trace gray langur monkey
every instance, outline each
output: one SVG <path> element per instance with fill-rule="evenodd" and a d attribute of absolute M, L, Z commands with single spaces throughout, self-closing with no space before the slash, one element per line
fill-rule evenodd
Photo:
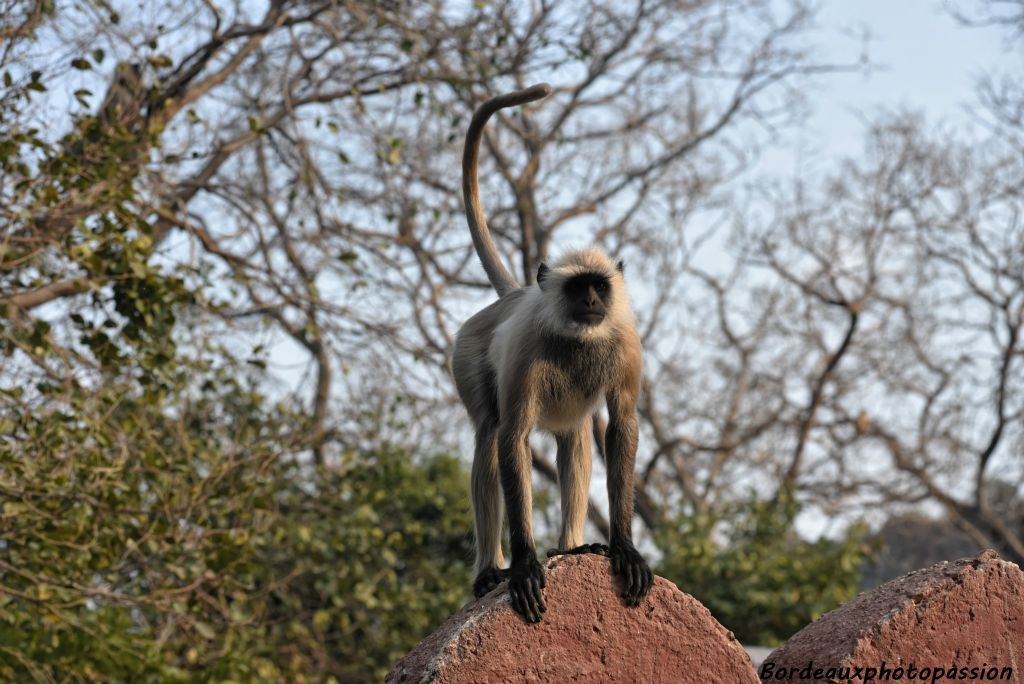
<path fill-rule="evenodd" d="M 637 606 L 652 586 L 653 574 L 632 542 L 633 478 L 638 436 L 636 407 L 641 381 L 641 347 L 625 287 L 622 262 L 614 263 L 597 247 L 568 252 L 552 266 L 539 265 L 536 286 L 521 287 L 503 265 L 492 240 L 480 202 L 477 170 L 482 129 L 494 111 L 544 98 L 550 93 L 550 86 L 542 84 L 487 100 L 475 113 L 468 130 L 463 157 L 463 188 L 468 224 L 477 253 L 499 299 L 470 318 L 459 330 L 451 363 L 457 390 L 476 428 L 475 451 L 471 477 L 476 539 L 474 595 L 482 596 L 507 578 L 512 606 L 529 622 L 538 622 L 546 608 L 543 597 L 546 576 L 535 552 L 532 530 L 531 451 L 527 440 L 535 427 L 555 435 L 562 518 L 557 554 L 591 552 L 610 556 L 614 573 L 623 579 L 622 596 L 629 605 Z M 591 471 L 591 415 L 603 398 L 607 404 L 609 419 L 605 442 L 610 518 L 610 544 L 584 544 L 583 535 Z M 509 521 L 511 564 L 505 571 L 501 546 L 502 492 Z"/>

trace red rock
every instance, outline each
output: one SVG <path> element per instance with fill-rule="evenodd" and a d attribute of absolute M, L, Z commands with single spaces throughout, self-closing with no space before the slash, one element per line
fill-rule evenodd
<path fill-rule="evenodd" d="M 977 557 L 941 563 L 908 574 L 862 594 L 801 630 L 767 658 L 759 671 L 764 681 L 801 681 L 800 673 L 781 678 L 783 668 L 803 669 L 812 662 L 810 670 L 849 667 L 850 673 L 836 672 L 833 678 L 822 677 L 817 681 L 858 682 L 870 681 L 867 668 L 875 668 L 874 681 L 884 681 L 878 667 L 901 668 L 902 681 L 950 681 L 949 668 L 955 664 L 957 680 L 969 679 L 971 667 L 985 668 L 974 681 L 987 680 L 995 667 L 996 675 L 1011 674 L 1009 678 L 990 677 L 998 681 L 1024 682 L 1024 574 L 1017 565 L 1000 559 L 993 551 L 986 551 Z M 907 671 L 912 664 L 917 669 L 942 667 L 944 676 L 933 679 L 935 672 L 921 679 Z M 865 668 L 858 679 L 856 667 Z"/>
<path fill-rule="evenodd" d="M 618 595 L 609 560 L 595 555 L 557 557 L 547 562 L 547 585 L 544 593 L 547 611 L 539 624 L 528 624 L 512 610 L 504 585 L 464 607 L 396 664 L 387 677 L 387 683 L 526 682 L 725 682 L 740 684 L 759 682 L 748 657 L 731 632 L 720 625 L 703 605 L 668 581 L 657 577 L 648 596 L 635 608 L 626 606 Z"/>

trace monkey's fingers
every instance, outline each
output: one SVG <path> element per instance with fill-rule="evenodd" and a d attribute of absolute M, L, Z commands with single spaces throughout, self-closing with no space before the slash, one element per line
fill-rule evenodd
<path fill-rule="evenodd" d="M 510 569 L 509 574 L 509 585 L 510 599 L 513 609 L 520 613 L 527 622 L 534 623 L 541 621 L 542 613 L 546 611 L 542 590 L 546 583 L 546 579 L 542 568 L 535 557 Z"/>
<path fill-rule="evenodd" d="M 542 618 L 541 612 L 534 597 L 532 588 L 528 585 L 526 588 L 526 592 L 523 597 L 523 603 L 526 609 L 527 620 L 532 623 L 538 623 Z"/>
<path fill-rule="evenodd" d="M 634 595 L 633 589 L 634 585 L 634 565 L 627 560 L 629 559 L 624 559 L 623 566 L 624 571 L 623 575 L 624 579 L 624 584 L 623 597 L 627 599 L 627 602 L 631 602 Z"/>
<path fill-rule="evenodd" d="M 543 574 L 539 579 L 535 578 L 531 580 L 530 586 L 531 590 L 531 596 L 534 608 L 541 613 L 546 612 L 546 605 L 543 596 L 543 587 L 547 584 Z M 538 614 L 538 621 L 540 618 Z"/>
<path fill-rule="evenodd" d="M 598 543 L 585 544 L 569 549 L 547 549 L 547 556 L 552 557 L 560 555 L 573 555 L 592 554 L 604 556 L 609 556 L 609 548 L 606 544 Z"/>
<path fill-rule="evenodd" d="M 531 605 L 534 610 L 538 622 L 541 618 L 540 613 L 546 612 L 546 606 L 543 596 L 543 589 L 546 585 L 546 576 L 539 564 L 529 579 L 528 586 L 530 593 Z"/>
<path fill-rule="evenodd" d="M 644 585 L 646 580 L 645 575 L 647 571 L 646 565 L 641 560 L 640 564 L 634 565 L 634 573 L 633 596 L 637 603 L 639 602 L 645 592 Z"/>
<path fill-rule="evenodd" d="M 653 584 L 653 573 L 644 561 L 640 558 L 639 565 L 635 566 L 633 593 L 634 605 L 639 605 L 644 596 L 648 594 Z"/>
<path fill-rule="evenodd" d="M 623 586 L 620 594 L 627 604 L 631 606 L 637 606 L 650 589 L 653 583 L 653 574 L 646 562 L 637 550 L 631 544 L 613 547 L 610 552 L 614 573 L 622 578 Z"/>
<path fill-rule="evenodd" d="M 644 586 L 646 569 L 644 565 L 642 562 L 632 564 L 632 581 L 629 592 L 632 605 L 634 606 L 638 605 L 644 593 Z"/>
<path fill-rule="evenodd" d="M 535 580 L 531 579 L 526 582 L 525 586 L 519 588 L 513 595 L 513 606 L 524 618 L 527 622 L 534 623 L 539 622 L 542 617 L 542 613 L 546 611 L 542 598 L 539 594 L 539 588 L 537 588 Z"/>
<path fill-rule="evenodd" d="M 519 588 L 510 586 L 509 590 L 510 602 L 514 610 L 521 615 L 528 622 L 532 622 L 532 615 Z"/>
<path fill-rule="evenodd" d="M 638 605 L 643 595 L 644 572 L 645 572 L 644 568 L 639 566 L 634 566 L 633 571 L 633 584 L 631 588 L 632 600 L 634 606 Z"/>
<path fill-rule="evenodd" d="M 653 573 L 648 566 L 645 565 L 644 570 L 644 580 L 641 589 L 641 597 L 645 596 L 651 589 L 653 585 Z"/>
<path fill-rule="evenodd" d="M 480 572 L 474 582 L 473 587 L 474 596 L 478 598 L 484 596 L 495 588 L 508 577 L 508 571 L 497 568 L 489 568 Z"/>
<path fill-rule="evenodd" d="M 514 610 L 521 615 L 529 622 L 531 622 L 531 616 L 518 591 L 510 588 L 510 602 Z"/>

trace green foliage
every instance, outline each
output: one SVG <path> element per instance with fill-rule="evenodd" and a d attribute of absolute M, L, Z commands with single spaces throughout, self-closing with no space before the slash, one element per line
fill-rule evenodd
<path fill-rule="evenodd" d="M 5 418 L 7 430 L 0 440 L 0 578 L 0 680 L 87 681 L 373 681 L 466 599 L 469 521 L 466 476 L 456 459 L 435 456 L 417 464 L 408 452 L 386 445 L 347 455 L 341 467 L 315 470 L 287 454 L 292 441 L 288 428 L 299 420 L 233 379 L 239 375 L 227 366 L 206 368 L 203 378 L 193 369 L 203 391 L 167 384 L 157 393 L 130 391 L 124 385 L 79 393 L 67 411 L 42 407 Z"/>
<path fill-rule="evenodd" d="M 468 480 L 460 463 L 452 457 L 436 457 L 415 465 L 407 452 L 386 447 L 354 455 L 343 469 L 322 472 L 314 484 L 321 495 L 311 498 L 302 487 L 291 487 L 285 496 L 293 538 L 290 544 L 274 544 L 263 560 L 294 574 L 297 558 L 301 558 L 306 570 L 270 611 L 272 625 L 279 618 L 291 618 L 291 625 L 275 628 L 276 638 L 268 639 L 262 652 L 254 653 L 267 661 L 288 664 L 272 677 L 331 674 L 343 681 L 380 681 L 391 665 L 467 600 L 471 579 L 467 559 L 471 558 Z M 239 665 L 246 663 L 246 653 L 241 653 Z"/>
<path fill-rule="evenodd" d="M 0 290 L 10 292 L 26 291 L 55 281 L 75 279 L 74 291 L 93 290 L 93 303 L 124 316 L 124 339 L 133 340 L 148 334 L 154 339 L 167 339 L 173 320 L 172 308 L 193 296 L 176 280 L 151 263 L 155 237 L 153 212 L 137 207 L 135 185 L 149 150 L 158 141 L 159 125 L 156 121 L 144 122 L 137 110 L 147 95 L 141 91 L 123 95 L 129 102 L 111 102 L 100 114 L 72 116 L 65 134 L 55 142 L 31 123 L 32 92 L 46 90 L 41 81 L 49 76 L 41 71 L 14 80 L 6 71 L 0 100 L 0 195 L 3 199 L 2 219 L 9 237 L 0 247 Z M 13 312 L 0 304 L 0 316 L 13 317 Z M 89 91 L 79 90 L 75 96 L 84 98 Z M 125 72 L 128 65 L 119 65 L 118 71 Z"/>
<path fill-rule="evenodd" d="M 51 142 L 27 123 L 26 109 L 49 77 L 40 71 L 16 78 L 5 72 L 0 102 L 0 189 L 9 239 L 0 244 L 0 291 L 26 292 L 57 282 L 79 294 L 70 310 L 39 312 L 0 302 L 0 611 L 0 681 L 235 681 L 239 682 L 374 681 L 467 598 L 470 523 L 466 476 L 458 461 L 444 456 L 416 455 L 360 434 L 361 450 L 347 452 L 323 469 L 309 465 L 310 416 L 288 404 L 271 402 L 260 393 L 262 359 L 241 358 L 181 320 L 196 316 L 195 273 L 185 263 L 171 270 L 154 257 L 162 216 L 137 204 L 135 184 L 159 133 L 156 119 L 143 121 L 137 99 L 150 95 L 131 85 L 132 67 L 122 63 L 123 99 L 97 114 L 76 117 L 60 140 Z M 87 71 L 90 63 L 76 57 L 71 67 Z"/>
<path fill-rule="evenodd" d="M 789 499 L 763 501 L 753 498 L 711 515 L 683 517 L 658 531 L 657 542 L 665 554 L 656 572 L 677 583 L 680 588 L 704 603 L 715 617 L 745 644 L 775 646 L 829 610 L 850 599 L 856 594 L 862 568 L 872 551 L 865 542 L 866 527 L 853 524 L 841 540 L 820 539 L 812 542 L 801 539 L 792 528 L 798 507 Z"/>

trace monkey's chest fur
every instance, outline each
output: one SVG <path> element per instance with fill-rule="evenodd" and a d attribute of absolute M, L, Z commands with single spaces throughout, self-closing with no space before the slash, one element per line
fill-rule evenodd
<path fill-rule="evenodd" d="M 608 387 L 615 379 L 619 372 L 616 349 L 617 342 L 613 337 L 584 341 L 570 338 L 545 336 L 539 339 L 538 360 L 541 365 L 536 399 L 538 403 L 538 423 L 541 428 L 556 433 L 575 429 L 583 419 L 592 413 L 603 399 Z"/>

